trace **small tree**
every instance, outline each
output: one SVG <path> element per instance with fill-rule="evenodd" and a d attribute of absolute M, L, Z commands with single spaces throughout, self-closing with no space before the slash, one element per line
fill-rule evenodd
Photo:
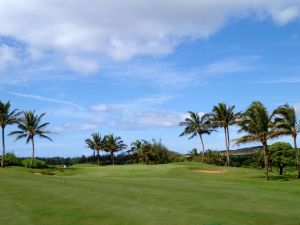
<path fill-rule="evenodd" d="M 92 136 L 92 138 L 89 138 L 85 140 L 85 144 L 86 143 L 88 148 L 92 149 L 95 153 L 96 150 L 97 154 L 97 164 L 100 165 L 100 151 L 104 149 L 104 141 L 100 134 L 98 133 L 94 133 L 90 136 Z"/>
<path fill-rule="evenodd" d="M 35 114 L 35 111 L 24 111 L 22 117 L 18 119 L 17 123 L 18 125 L 18 131 L 14 131 L 9 134 L 10 135 L 17 135 L 16 140 L 26 138 L 26 141 L 27 145 L 30 141 L 32 144 L 32 155 L 30 163 L 30 168 L 32 167 L 34 158 L 35 156 L 35 144 L 34 140 L 35 136 L 46 139 L 52 141 L 51 137 L 46 136 L 51 132 L 44 130 L 49 124 L 48 122 L 46 123 L 41 123 L 42 118 L 44 117 L 45 113 L 38 115 Z"/>
<path fill-rule="evenodd" d="M 189 117 L 185 118 L 185 121 L 179 123 L 180 126 L 185 126 L 185 127 L 184 131 L 179 135 L 181 136 L 190 135 L 189 139 L 191 139 L 198 135 L 200 138 L 201 143 L 202 147 L 202 163 L 204 160 L 204 156 L 205 148 L 203 139 L 203 135 L 206 134 L 210 135 L 212 133 L 211 132 L 215 131 L 213 127 L 212 126 L 212 122 L 210 119 L 209 114 L 205 114 L 201 117 L 198 113 L 189 111 L 189 113 L 188 111 Z"/>
<path fill-rule="evenodd" d="M 269 158 L 270 162 L 278 168 L 279 168 L 279 172 L 281 176 L 285 167 L 294 165 L 295 159 L 295 153 L 292 147 L 289 143 L 282 142 L 278 142 L 269 146 Z"/>
<path fill-rule="evenodd" d="M 113 166 L 115 164 L 114 159 L 114 153 L 121 150 L 125 149 L 127 146 L 120 137 L 116 137 L 112 134 L 108 134 L 110 135 L 106 135 L 103 140 L 103 149 L 110 154 Z"/>

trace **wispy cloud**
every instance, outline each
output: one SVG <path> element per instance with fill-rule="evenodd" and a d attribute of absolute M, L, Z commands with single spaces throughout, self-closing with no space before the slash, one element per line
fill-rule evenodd
<path fill-rule="evenodd" d="M 250 83 L 257 84 L 291 84 L 300 83 L 300 75 L 298 76 L 285 76 L 285 78 L 273 79 L 268 80 L 254 81 Z M 282 75 L 281 77 L 283 77 Z"/>
<path fill-rule="evenodd" d="M 58 99 L 45 97 L 37 95 L 27 94 L 15 92 L 9 92 L 9 94 L 16 96 L 22 97 L 24 98 L 28 98 L 42 101 L 46 101 L 56 103 L 63 104 L 75 107 L 77 109 L 84 109 L 81 106 L 75 103 L 68 101 L 60 100 Z"/>

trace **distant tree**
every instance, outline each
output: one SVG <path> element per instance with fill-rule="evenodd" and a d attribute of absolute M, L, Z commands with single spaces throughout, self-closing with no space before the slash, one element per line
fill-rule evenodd
<path fill-rule="evenodd" d="M 291 106 L 287 104 L 280 106 L 274 111 L 274 116 L 275 128 L 279 130 L 279 132 L 283 135 L 289 135 L 293 138 L 295 155 L 296 161 L 297 173 L 298 173 L 297 177 L 300 178 L 300 174 L 299 155 L 299 150 L 297 147 L 297 136 L 300 131 L 300 121 L 297 121 L 296 113 L 294 107 Z"/>
<path fill-rule="evenodd" d="M 92 149 L 92 150 L 97 152 L 97 164 L 100 165 L 100 151 L 103 150 L 104 150 L 104 140 L 99 133 L 93 133 L 91 138 L 86 139 L 85 142 L 86 143 L 88 148 Z"/>
<path fill-rule="evenodd" d="M 17 117 L 19 114 L 17 109 L 12 110 L 10 109 L 11 105 L 9 101 L 5 103 L 4 103 L 0 101 L 0 123 L 2 130 L 2 153 L 1 166 L 3 169 L 4 165 L 5 146 L 5 129 L 7 125 L 11 125 L 17 122 Z"/>
<path fill-rule="evenodd" d="M 283 173 L 283 169 L 288 166 L 292 166 L 294 164 L 295 158 L 295 153 L 292 147 L 289 143 L 282 142 L 278 142 L 269 146 L 269 161 L 271 161 L 279 170 L 280 175 L 284 174 Z"/>
<path fill-rule="evenodd" d="M 225 137 L 225 143 L 226 147 L 227 155 L 226 165 L 229 166 L 230 164 L 230 155 L 229 151 L 230 147 L 230 143 L 229 126 L 236 124 L 241 114 L 240 112 L 235 113 L 234 110 L 235 106 L 229 106 L 227 107 L 226 103 L 219 103 L 218 105 L 214 106 L 212 112 L 212 116 L 211 118 L 213 122 L 216 127 L 219 127 L 224 129 Z"/>
<path fill-rule="evenodd" d="M 258 141 L 262 143 L 264 150 L 264 159 L 265 171 L 266 179 L 269 180 L 268 169 L 268 140 L 276 137 L 280 134 L 274 129 L 274 125 L 272 121 L 272 115 L 269 114 L 267 110 L 261 102 L 255 101 L 249 107 L 242 115 L 238 123 L 240 127 L 239 133 L 244 132 L 248 134 L 240 138 L 236 139 L 237 144 L 243 143 L 256 142 Z"/>
<path fill-rule="evenodd" d="M 46 136 L 51 132 L 44 130 L 49 124 L 48 122 L 46 123 L 41 123 L 42 118 L 44 117 L 45 113 L 38 115 L 35 114 L 35 111 L 25 111 L 24 113 L 23 111 L 23 116 L 17 120 L 17 126 L 19 130 L 11 132 L 9 135 L 17 135 L 16 140 L 26 138 L 26 143 L 28 144 L 31 140 L 32 146 L 32 155 L 30 165 L 30 169 L 32 166 L 35 154 L 35 144 L 34 140 L 35 136 L 46 139 L 52 141 L 51 137 Z"/>
<path fill-rule="evenodd" d="M 198 135 L 200 138 L 201 143 L 202 147 L 202 163 L 204 160 L 204 156 L 205 148 L 203 139 L 203 135 L 206 134 L 210 135 L 214 130 L 213 126 L 212 128 L 212 123 L 210 119 L 208 114 L 203 114 L 205 115 L 201 116 L 197 113 L 196 112 L 188 111 L 189 116 L 184 121 L 179 124 L 181 126 L 185 126 L 185 127 L 184 131 L 179 135 L 181 136 L 190 135 L 189 139 L 191 139 Z"/>
<path fill-rule="evenodd" d="M 126 146 L 120 136 L 116 137 L 112 134 L 108 134 L 110 135 L 106 135 L 103 140 L 103 149 L 109 153 L 111 157 L 112 162 L 113 166 L 115 164 L 114 157 L 114 153 L 121 150 L 125 149 L 128 146 Z"/>

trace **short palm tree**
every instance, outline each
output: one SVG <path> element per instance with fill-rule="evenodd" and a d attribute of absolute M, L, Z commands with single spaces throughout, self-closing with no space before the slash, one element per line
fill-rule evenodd
<path fill-rule="evenodd" d="M 218 105 L 214 106 L 212 112 L 212 116 L 211 118 L 213 122 L 215 127 L 219 127 L 224 129 L 225 137 L 225 143 L 226 147 L 227 155 L 226 165 L 229 166 L 230 164 L 230 155 L 229 151 L 230 147 L 230 143 L 229 126 L 236 124 L 237 121 L 240 116 L 241 112 L 235 113 L 234 110 L 235 106 L 229 106 L 227 107 L 226 103 L 219 103 Z"/>
<path fill-rule="evenodd" d="M 188 152 L 188 158 L 192 160 L 196 159 L 198 155 L 197 149 L 195 148 L 192 149 L 192 150 Z"/>
<path fill-rule="evenodd" d="M 120 136 L 116 137 L 112 134 L 110 134 L 105 136 L 103 142 L 104 144 L 103 149 L 109 153 L 111 157 L 112 163 L 114 166 L 114 153 L 121 150 L 126 148 L 128 146 L 126 146 Z"/>
<path fill-rule="evenodd" d="M 104 143 L 103 139 L 99 133 L 93 133 L 91 138 L 86 139 L 85 142 L 86 143 L 88 148 L 92 149 L 95 153 L 96 150 L 97 154 L 97 164 L 100 165 L 100 153 L 99 153 L 104 147 Z"/>
<path fill-rule="evenodd" d="M 4 165 L 5 146 L 5 129 L 7 125 L 9 125 L 13 124 L 17 122 L 17 117 L 19 113 L 18 113 L 17 109 L 15 109 L 11 111 L 10 109 L 11 105 L 9 101 L 5 103 L 4 103 L 0 101 L 0 123 L 2 130 L 2 153 L 1 166 L 3 169 Z"/>
<path fill-rule="evenodd" d="M 179 123 L 180 126 L 185 126 L 185 127 L 184 131 L 179 135 L 181 136 L 190 135 L 189 139 L 191 139 L 198 135 L 200 138 L 201 143 L 202 147 L 202 163 L 204 160 L 204 154 L 205 148 L 203 139 L 203 135 L 206 134 L 210 135 L 214 130 L 212 126 L 212 124 L 208 114 L 201 116 L 197 113 L 196 112 L 188 111 L 189 117 L 185 118 L 185 121 Z"/>
<path fill-rule="evenodd" d="M 292 136 L 293 139 L 296 158 L 296 163 L 298 174 L 298 178 L 300 178 L 300 174 L 299 155 L 299 151 L 297 148 L 297 136 L 300 131 L 300 121 L 297 121 L 297 118 L 296 113 L 294 107 L 291 106 L 287 104 L 280 106 L 274 111 L 274 118 L 275 128 L 283 135 L 288 135 Z"/>
<path fill-rule="evenodd" d="M 236 139 L 237 144 L 243 143 L 256 142 L 261 142 L 263 146 L 264 150 L 264 162 L 266 179 L 269 180 L 268 171 L 268 140 L 276 137 L 281 134 L 274 129 L 274 125 L 272 121 L 273 113 L 271 116 L 267 110 L 262 103 L 257 101 L 252 103 L 249 107 L 242 115 L 238 123 L 240 127 L 239 132 L 245 132 L 248 134 L 240 138 Z"/>
<path fill-rule="evenodd" d="M 127 153 L 132 154 L 133 158 L 133 163 L 135 163 L 135 162 L 138 157 L 139 151 L 142 149 L 143 145 L 143 141 L 139 140 L 137 140 L 131 143 L 131 147 L 127 152 Z"/>
<path fill-rule="evenodd" d="M 34 140 L 35 136 L 46 139 L 52 141 L 51 137 L 46 136 L 51 132 L 44 130 L 49 124 L 48 122 L 46 123 L 41 123 L 43 116 L 44 118 L 45 112 L 40 115 L 35 114 L 35 111 L 25 111 L 24 113 L 23 111 L 23 116 L 17 120 L 17 126 L 19 130 L 11 132 L 9 135 L 17 135 L 16 140 L 23 139 L 21 138 L 26 138 L 26 143 L 28 144 L 31 140 L 32 146 L 32 156 L 30 164 L 30 169 L 32 166 L 35 154 L 35 144 Z"/>

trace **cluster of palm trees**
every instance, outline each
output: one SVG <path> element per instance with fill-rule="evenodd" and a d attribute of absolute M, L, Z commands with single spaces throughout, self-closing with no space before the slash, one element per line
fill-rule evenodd
<path fill-rule="evenodd" d="M 86 139 L 85 142 L 86 143 L 88 148 L 92 149 L 94 153 L 93 155 L 94 157 L 92 158 L 95 158 L 95 154 L 97 153 L 97 162 L 99 166 L 100 164 L 100 151 L 104 151 L 110 154 L 112 163 L 113 165 L 115 164 L 114 159 L 114 153 L 121 150 L 125 149 L 127 146 L 119 136 L 115 136 L 112 134 L 110 134 L 102 136 L 98 133 L 93 133 L 90 138 Z"/>
<path fill-rule="evenodd" d="M 203 135 L 210 134 L 218 128 L 218 127 L 224 129 L 225 139 L 225 143 L 227 154 L 226 166 L 230 166 L 230 156 L 229 152 L 230 146 L 229 126 L 236 125 L 240 128 L 238 132 L 246 135 L 234 140 L 235 144 L 239 144 L 253 142 L 259 142 L 263 145 L 264 153 L 264 162 L 266 179 L 269 180 L 268 169 L 268 140 L 279 137 L 279 136 L 288 135 L 293 138 L 298 178 L 300 178 L 299 153 L 299 149 L 297 147 L 297 136 L 300 131 L 300 124 L 297 120 L 295 108 L 287 104 L 281 105 L 271 113 L 269 113 L 264 105 L 260 101 L 255 101 L 243 112 L 234 112 L 235 106 L 228 106 L 224 103 L 220 103 L 212 108 L 212 112 L 202 115 L 202 116 L 195 112 L 188 111 L 189 116 L 182 122 L 180 122 L 180 126 L 185 126 L 184 130 L 179 136 L 188 135 L 192 138 L 196 136 L 200 137 L 202 148 L 202 160 L 203 160 L 205 148 L 204 146 Z"/>
<path fill-rule="evenodd" d="M 9 135 L 16 135 L 16 140 L 19 140 L 25 138 L 27 145 L 30 141 L 32 145 L 32 155 L 30 165 L 31 168 L 32 166 L 35 155 L 35 137 L 37 136 L 52 141 L 52 139 L 47 136 L 50 132 L 44 129 L 50 124 L 47 122 L 42 124 L 42 120 L 45 115 L 45 112 L 39 115 L 34 112 L 36 111 L 20 111 L 16 109 L 12 110 L 11 105 L 9 101 L 5 103 L 0 101 L 0 123 L 2 131 L 2 148 L 1 167 L 4 168 L 5 144 L 5 128 L 10 125 L 16 124 L 18 129 L 9 133 Z"/>

